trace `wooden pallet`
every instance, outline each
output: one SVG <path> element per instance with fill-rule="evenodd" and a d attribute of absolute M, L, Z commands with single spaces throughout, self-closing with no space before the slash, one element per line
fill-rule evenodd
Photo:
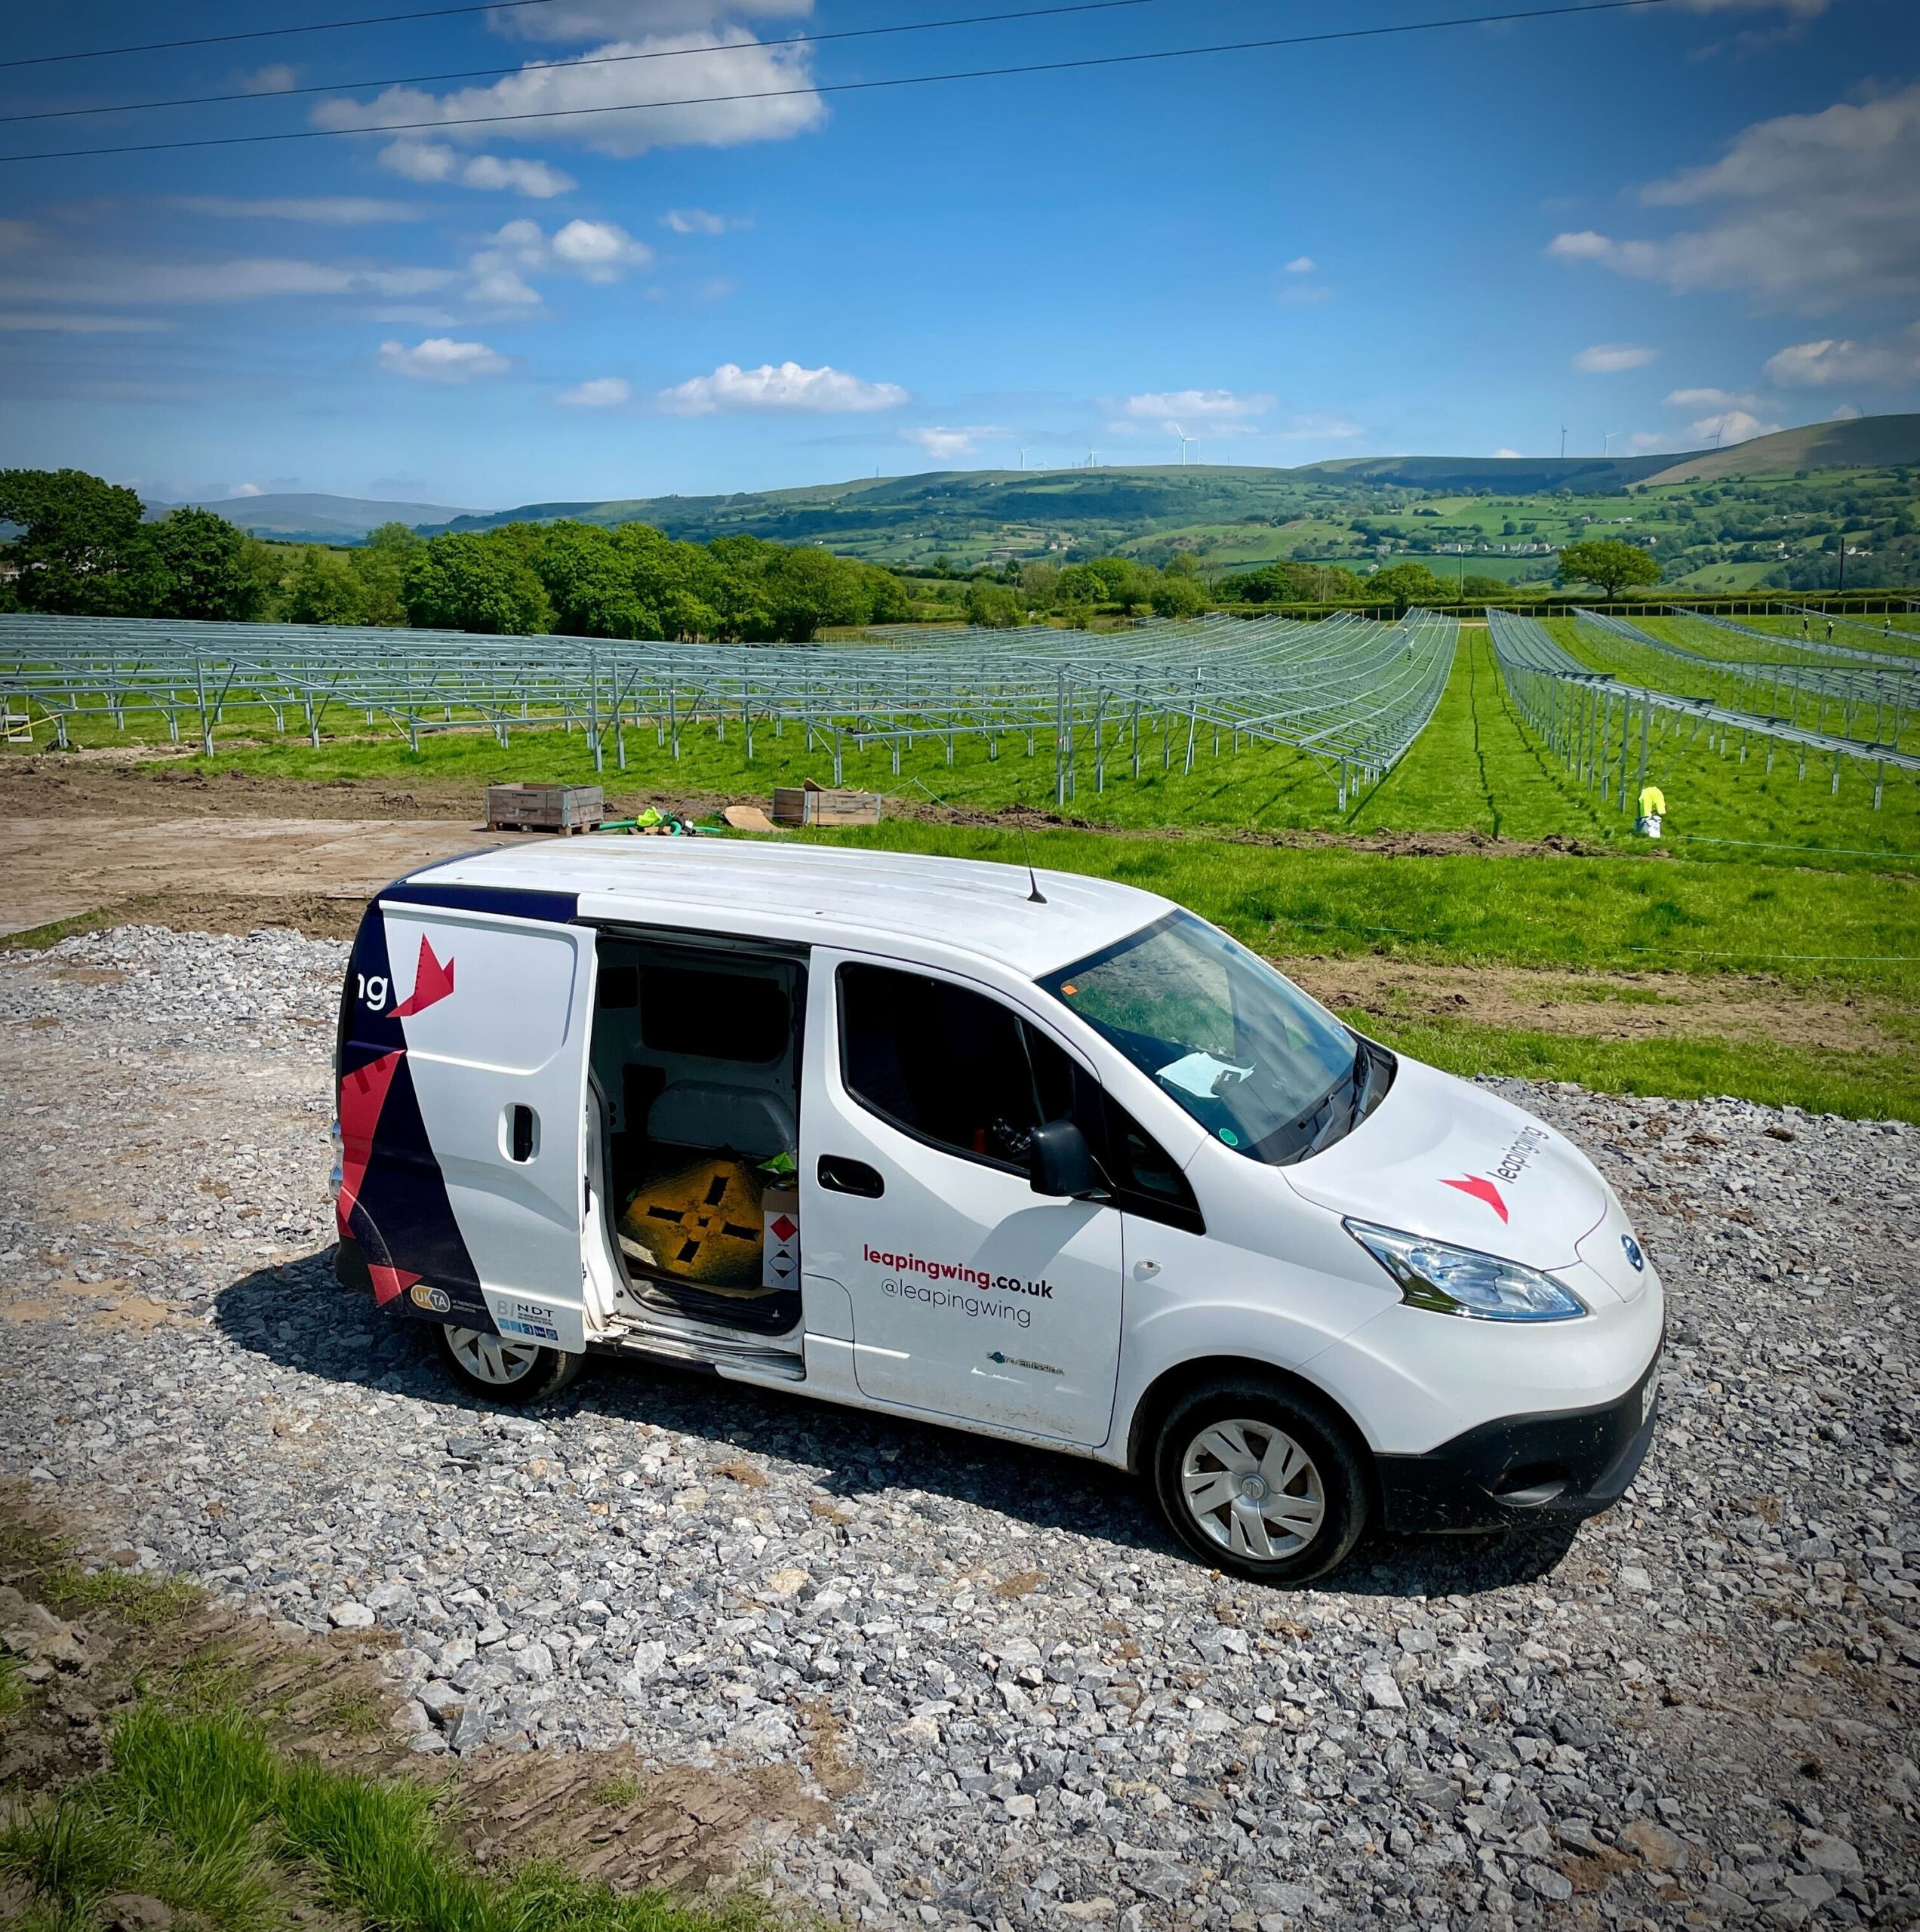
<path fill-rule="evenodd" d="M 489 830 L 574 835 L 595 829 L 606 817 L 604 789 L 598 786 L 545 786 L 507 784 L 489 786 L 487 794 L 487 823 Z"/>
<path fill-rule="evenodd" d="M 801 788 L 777 788 L 774 792 L 772 817 L 775 825 L 785 826 L 872 825 L 880 822 L 881 795 L 848 789 L 823 788 L 811 781 Z"/>

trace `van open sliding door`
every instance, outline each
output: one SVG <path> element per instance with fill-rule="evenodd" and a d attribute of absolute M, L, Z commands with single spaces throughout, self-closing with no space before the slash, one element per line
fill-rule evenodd
<path fill-rule="evenodd" d="M 492 1327 L 506 1337 L 577 1352 L 585 1347 L 582 1247 L 587 1059 L 595 967 L 593 932 L 569 923 L 572 896 L 466 888 L 398 886 L 368 910 L 357 941 L 348 985 L 340 1094 L 343 1148 L 340 1232 L 361 1246 L 377 1298 L 409 1313 Z"/>

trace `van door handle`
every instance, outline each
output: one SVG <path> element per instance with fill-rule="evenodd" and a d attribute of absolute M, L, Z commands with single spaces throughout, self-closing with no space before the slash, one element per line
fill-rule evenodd
<path fill-rule="evenodd" d="M 878 1171 L 866 1163 L 845 1156 L 821 1155 L 817 1161 L 817 1176 L 822 1188 L 866 1198 L 880 1198 L 885 1193 L 885 1183 Z"/>

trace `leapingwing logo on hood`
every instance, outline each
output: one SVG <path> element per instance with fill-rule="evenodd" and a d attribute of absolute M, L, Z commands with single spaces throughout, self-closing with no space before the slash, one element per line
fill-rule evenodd
<path fill-rule="evenodd" d="M 1508 1208 L 1497 1186 L 1485 1177 L 1472 1176 L 1457 1179 L 1442 1179 L 1441 1183 L 1479 1199 L 1491 1208 L 1504 1224 L 1509 1218 Z"/>
<path fill-rule="evenodd" d="M 1492 1171 L 1493 1179 L 1482 1175 L 1443 1179 L 1440 1183 L 1482 1201 L 1496 1213 L 1504 1224 L 1509 1221 L 1509 1211 L 1496 1180 L 1512 1183 L 1520 1179 L 1534 1154 L 1551 1138 L 1546 1129 L 1533 1124 L 1522 1129 Z"/>

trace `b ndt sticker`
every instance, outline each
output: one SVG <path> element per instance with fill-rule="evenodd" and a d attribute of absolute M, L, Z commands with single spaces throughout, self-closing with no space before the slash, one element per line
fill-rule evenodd
<path fill-rule="evenodd" d="M 533 1340 L 557 1343 L 559 1339 L 557 1330 L 549 1325 L 511 1318 L 499 1318 L 496 1325 L 504 1333 Z"/>

